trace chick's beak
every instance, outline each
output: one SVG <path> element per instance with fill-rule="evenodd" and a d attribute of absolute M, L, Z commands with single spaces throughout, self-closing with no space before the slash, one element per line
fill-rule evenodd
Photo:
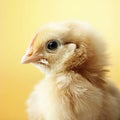
<path fill-rule="evenodd" d="M 30 49 L 28 49 L 26 53 L 22 58 L 21 63 L 24 64 L 31 63 L 32 62 L 36 62 L 40 60 L 41 59 L 43 59 L 43 55 L 36 54 L 32 54 L 32 50 Z"/>

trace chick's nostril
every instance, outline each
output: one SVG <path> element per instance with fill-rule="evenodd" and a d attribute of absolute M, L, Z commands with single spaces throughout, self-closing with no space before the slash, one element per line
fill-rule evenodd
<path fill-rule="evenodd" d="M 33 54 L 33 50 L 31 48 L 26 51 L 26 56 L 28 56 L 28 57 L 32 55 Z"/>
<path fill-rule="evenodd" d="M 32 52 L 27 55 L 28 56 L 30 56 L 34 53 Z"/>

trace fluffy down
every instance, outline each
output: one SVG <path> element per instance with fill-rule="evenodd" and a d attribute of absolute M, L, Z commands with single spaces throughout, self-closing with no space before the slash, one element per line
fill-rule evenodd
<path fill-rule="evenodd" d="M 106 76 L 106 72 L 109 72 L 106 68 L 108 64 L 107 59 L 108 59 L 105 52 L 105 45 L 103 41 L 99 35 L 88 25 L 84 23 L 77 21 L 68 21 L 70 22 L 52 23 L 42 26 L 33 39 L 30 44 L 25 55 L 23 57 L 21 63 L 32 63 L 45 73 L 46 77 L 41 81 L 37 84 L 27 102 L 28 112 L 29 116 L 29 120 L 120 120 L 120 94 L 114 85 L 110 83 Z"/>

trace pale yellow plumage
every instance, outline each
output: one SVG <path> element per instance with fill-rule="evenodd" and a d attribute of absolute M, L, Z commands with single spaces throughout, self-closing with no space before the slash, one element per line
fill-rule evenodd
<path fill-rule="evenodd" d="M 45 72 L 46 76 L 35 88 L 27 102 L 28 107 L 29 119 L 32 120 L 120 120 L 120 94 L 118 90 L 111 84 L 109 82 L 106 77 L 106 72 L 109 70 L 106 70 L 107 62 L 107 57 L 105 51 L 104 43 L 94 30 L 91 29 L 87 24 L 77 21 L 68 21 L 70 22 L 53 23 L 42 26 L 40 30 L 36 35 L 30 45 L 27 52 L 22 59 L 22 63 L 33 63 L 44 72 Z"/>

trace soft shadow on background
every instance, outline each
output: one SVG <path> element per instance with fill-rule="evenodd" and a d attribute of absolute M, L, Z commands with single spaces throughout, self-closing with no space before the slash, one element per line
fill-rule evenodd
<path fill-rule="evenodd" d="M 120 89 L 120 32 L 119 34 L 120 28 L 120 0 L 0 0 L 0 69 L 1 67 L 0 75 L 0 120 L 27 120 L 26 107 L 25 102 L 33 88 L 36 83 L 42 78 L 43 78 L 43 74 L 39 70 L 35 68 L 31 65 L 21 65 L 20 62 L 21 58 L 25 52 L 28 44 L 34 35 L 38 30 L 42 24 L 49 22 L 68 20 L 75 20 L 75 19 L 79 20 L 86 21 L 91 24 L 94 28 L 102 34 L 104 39 L 108 45 L 108 53 L 110 54 L 110 58 L 111 66 L 109 67 L 111 71 L 108 75 L 113 79 L 115 83 Z"/>

